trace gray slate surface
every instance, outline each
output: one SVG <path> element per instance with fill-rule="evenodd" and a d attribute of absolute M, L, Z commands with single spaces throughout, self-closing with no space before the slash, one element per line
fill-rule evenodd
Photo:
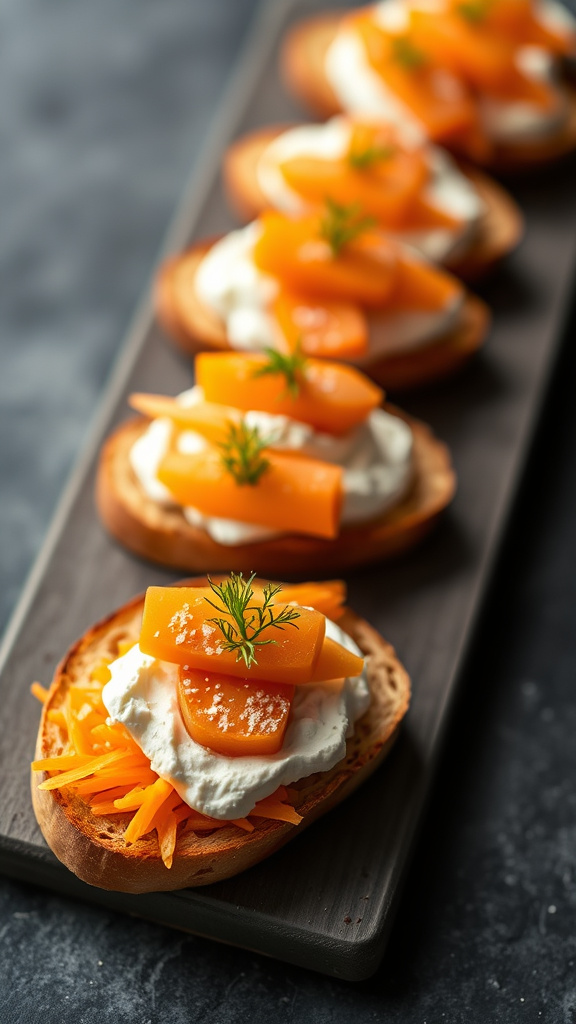
<path fill-rule="evenodd" d="M 576 645 L 574 628 L 576 541 L 576 421 L 571 390 L 576 360 L 568 354 L 557 382 L 556 396 L 530 476 L 504 568 L 457 713 L 456 725 L 388 955 L 376 979 L 361 985 L 349 985 L 92 908 L 4 880 L 0 881 L 0 1021 L 34 1024 L 209 1022 L 216 1024 L 251 1021 L 367 1022 L 376 1020 L 457 1024 L 576 1021 L 574 852 L 576 848 L 574 764 Z M 77 1 L 0 0 L 0 280 L 1 397 L 0 620 L 5 621 L 43 534 L 137 298 L 150 272 L 162 233 L 200 143 L 253 4 L 247 0 Z"/>

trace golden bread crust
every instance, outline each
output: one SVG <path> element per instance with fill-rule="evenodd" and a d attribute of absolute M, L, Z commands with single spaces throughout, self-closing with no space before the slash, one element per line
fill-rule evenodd
<path fill-rule="evenodd" d="M 346 757 L 328 772 L 318 773 L 292 785 L 297 794 L 295 804 L 304 821 L 298 826 L 257 818 L 253 833 L 244 833 L 231 825 L 200 837 L 184 827 L 179 831 L 172 867 L 168 870 L 162 862 L 155 833 L 145 836 L 127 848 L 122 834 L 129 820 L 128 814 L 94 818 L 89 808 L 71 789 L 47 791 L 37 789 L 46 773 L 32 772 L 32 797 L 36 816 L 45 838 L 55 855 L 82 880 L 100 888 L 135 893 L 204 885 L 233 876 L 268 856 L 346 797 L 378 767 L 390 749 L 409 704 L 410 680 L 391 647 L 370 625 L 347 609 L 340 623 L 369 658 L 367 670 L 372 694 L 372 705 L 356 726 L 354 734 L 347 742 Z M 96 665 L 117 656 L 118 640 L 137 641 L 144 599 L 141 595 L 96 625 L 71 647 L 56 671 L 42 715 L 37 739 L 36 759 L 61 754 L 65 738 L 60 728 L 48 720 L 48 710 L 60 708 L 70 684 L 85 679 Z M 189 585 L 202 585 L 206 579 L 184 581 Z"/>
<path fill-rule="evenodd" d="M 427 426 L 393 409 L 410 423 L 414 437 L 414 483 L 408 495 L 396 506 L 380 518 L 355 527 L 345 528 L 335 540 L 293 535 L 231 547 L 218 544 L 203 529 L 190 525 L 179 508 L 165 508 L 152 501 L 144 493 L 130 466 L 129 455 L 131 447 L 147 426 L 147 420 L 131 420 L 119 427 L 107 441 L 102 451 L 97 478 L 96 499 L 102 521 L 113 536 L 133 552 L 152 561 L 185 571 L 256 571 L 267 577 L 287 578 L 332 575 L 349 568 L 398 555 L 419 542 L 432 528 L 453 497 L 456 481 L 448 448 L 434 436 Z"/>

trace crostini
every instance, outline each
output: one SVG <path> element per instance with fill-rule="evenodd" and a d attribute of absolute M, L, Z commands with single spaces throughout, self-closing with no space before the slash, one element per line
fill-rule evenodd
<path fill-rule="evenodd" d="M 294 218 L 275 211 L 264 212 L 256 221 L 213 242 L 199 243 L 181 255 L 168 259 L 159 271 L 156 284 L 156 309 L 166 332 L 186 351 L 238 349 L 252 351 L 269 348 L 293 350 L 298 344 L 308 356 L 345 359 L 360 367 L 388 391 L 422 386 L 458 370 L 484 342 L 490 321 L 487 306 L 444 269 L 434 266 L 409 247 L 385 235 L 355 204 L 343 205 L 327 199 L 322 211 Z"/>
<path fill-rule="evenodd" d="M 439 0 L 425 5 L 413 0 L 385 0 L 345 15 L 333 12 L 313 17 L 297 25 L 286 38 L 282 58 L 284 76 L 289 88 L 310 108 L 324 117 L 342 111 L 355 115 L 380 118 L 387 123 L 409 125 L 415 133 L 482 164 L 504 170 L 532 166 L 555 159 L 576 148 L 576 92 L 568 79 L 561 81 L 562 58 L 576 54 L 576 20 L 563 6 L 550 0 L 464 0 Z"/>
<path fill-rule="evenodd" d="M 235 875 L 268 856 L 345 798 L 380 765 L 393 743 L 409 703 L 410 680 L 391 647 L 374 629 L 343 605 L 344 585 L 338 582 L 285 587 L 233 575 L 221 580 L 195 579 L 173 588 L 151 588 L 93 627 L 68 651 L 57 669 L 49 691 L 34 683 L 33 691 L 44 703 L 32 771 L 32 791 L 35 814 L 48 844 L 59 859 L 85 882 L 101 888 L 135 893 L 204 885 Z"/>
<path fill-rule="evenodd" d="M 123 423 L 107 441 L 101 455 L 97 478 L 97 504 L 103 523 L 115 538 L 138 555 L 175 568 L 190 571 L 222 570 L 230 567 L 288 579 L 301 574 L 317 576 L 396 555 L 413 546 L 429 532 L 454 495 L 455 477 L 447 447 L 423 424 L 390 407 L 382 408 L 383 391 L 357 370 L 341 363 L 270 353 L 266 354 L 204 353 L 196 359 L 196 387 L 174 399 L 144 393 L 131 396 L 131 405 L 145 417 Z"/>
<path fill-rule="evenodd" d="M 493 179 L 470 166 L 464 172 L 444 149 L 417 142 L 399 128 L 373 121 L 337 116 L 322 124 L 259 128 L 235 141 L 225 155 L 223 167 L 224 181 L 230 204 L 243 221 L 251 221 L 267 209 L 277 209 L 289 215 L 302 215 L 322 206 L 328 197 L 342 204 L 357 203 L 385 232 L 420 251 L 426 258 L 443 264 L 468 281 L 483 274 L 514 249 L 522 236 L 523 216 L 511 196 Z"/>

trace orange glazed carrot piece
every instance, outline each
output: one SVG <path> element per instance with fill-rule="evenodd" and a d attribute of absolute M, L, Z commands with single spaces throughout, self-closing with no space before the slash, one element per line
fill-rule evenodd
<path fill-rule="evenodd" d="M 273 211 L 267 211 L 258 219 L 263 231 L 254 246 L 253 259 L 260 269 L 279 278 L 288 287 L 302 294 L 348 302 L 355 302 L 368 306 L 380 306 L 384 304 L 394 282 L 397 259 L 397 247 L 378 232 L 367 229 L 335 253 L 323 234 L 323 216 L 317 214 L 294 219 Z"/>
<path fill-rule="evenodd" d="M 293 396 L 288 389 L 286 379 L 281 373 L 258 375 L 268 364 L 266 356 L 254 354 L 203 353 L 197 356 L 195 368 L 197 382 L 204 392 L 208 403 L 219 401 L 228 404 L 234 403 L 242 411 L 258 410 L 289 417 L 309 424 L 319 431 L 337 435 L 344 434 L 364 421 L 372 410 L 380 406 L 384 397 L 383 391 L 354 367 L 331 361 L 307 359 L 297 377 L 298 391 Z"/>
<path fill-rule="evenodd" d="M 352 24 L 361 37 L 370 63 L 390 87 L 425 127 L 429 136 L 435 140 L 445 139 L 478 124 L 478 116 L 474 100 L 464 83 L 452 81 L 450 90 L 446 88 L 445 78 L 438 74 L 438 68 L 420 39 L 413 38 L 413 32 L 402 35 L 392 35 L 375 23 L 370 15 L 362 14 L 353 18 Z"/>
<path fill-rule="evenodd" d="M 386 311 L 408 310 L 408 311 L 445 309 L 464 293 L 461 283 L 449 273 L 416 257 L 403 256 L 399 263 L 399 272 L 396 286 L 386 306 Z"/>
<path fill-rule="evenodd" d="M 279 751 L 282 745 L 294 692 L 294 686 L 226 675 L 213 670 L 209 672 L 181 668 L 179 674 L 178 697 L 181 714 L 188 733 L 198 743 L 225 756 L 248 756 L 271 755 Z"/>
<path fill-rule="evenodd" d="M 364 659 L 354 654 L 332 639 L 325 636 L 319 658 L 314 667 L 310 682 L 329 681 L 349 677 L 354 677 L 361 674 L 364 664 Z"/>
<path fill-rule="evenodd" d="M 287 604 L 294 603 L 300 606 L 311 607 L 319 611 L 331 620 L 335 621 L 342 616 L 346 599 L 346 584 L 341 580 L 310 582 L 282 586 L 281 601 Z"/>
<path fill-rule="evenodd" d="M 240 422 L 241 415 L 238 409 L 222 403 L 218 400 L 196 403 L 190 406 L 185 406 L 172 398 L 160 395 L 139 393 L 132 393 L 129 398 L 129 404 L 138 411 L 151 418 L 168 417 L 181 429 L 196 431 L 212 443 L 219 443 L 224 439 L 230 424 Z"/>
<path fill-rule="evenodd" d="M 298 608 L 299 614 L 292 625 L 288 623 L 282 629 L 268 626 L 263 630 L 258 639 L 275 641 L 269 644 L 256 647 L 257 663 L 253 663 L 248 671 L 244 662 L 236 660 L 237 652 L 224 649 L 225 638 L 219 625 L 211 620 L 215 618 L 233 622 L 211 587 L 149 587 L 146 594 L 139 648 L 145 653 L 159 659 L 209 672 L 217 664 L 217 671 L 238 677 L 269 681 L 293 685 L 309 681 L 321 650 L 325 632 L 325 618 L 319 611 Z M 262 606 L 262 591 L 254 586 L 254 594 L 249 607 L 253 608 L 258 603 Z M 272 607 L 277 611 L 285 606 L 281 591 Z"/>
<path fill-rule="evenodd" d="M 197 508 L 204 515 L 237 520 L 277 530 L 329 538 L 337 537 L 342 499 L 342 467 L 296 454 L 266 449 L 267 467 L 256 484 L 239 484 L 223 464 L 221 451 L 210 445 L 193 456 L 170 450 L 164 457 L 158 469 L 158 478 L 169 490 L 178 504 Z"/>
<path fill-rule="evenodd" d="M 318 302 L 306 296 L 282 287 L 271 304 L 270 310 L 289 349 L 293 350 L 299 345 L 306 356 L 333 358 L 351 358 L 365 353 L 368 346 L 368 326 L 365 313 L 359 306 L 351 302 L 336 301 L 324 297 Z"/>
<path fill-rule="evenodd" d="M 409 208 L 429 177 L 428 167 L 422 151 L 403 149 L 388 126 L 359 122 L 352 126 L 349 152 L 340 158 L 327 160 L 316 157 L 295 157 L 279 163 L 279 168 L 288 185 L 310 203 L 320 207 L 328 196 L 337 203 L 346 204 L 356 203 L 368 214 L 376 218 L 383 227 L 393 228 L 401 226 Z"/>

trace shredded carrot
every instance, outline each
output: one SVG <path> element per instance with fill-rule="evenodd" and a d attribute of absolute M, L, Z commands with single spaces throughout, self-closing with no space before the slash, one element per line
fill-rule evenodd
<path fill-rule="evenodd" d="M 41 683 L 36 681 L 31 684 L 30 691 L 32 695 L 38 699 L 41 703 L 45 703 L 47 701 L 49 694 L 49 690 L 44 687 Z"/>
<path fill-rule="evenodd" d="M 121 761 L 125 756 L 124 750 L 116 750 L 103 755 L 99 757 L 92 758 L 82 766 L 64 772 L 45 781 L 40 784 L 39 788 L 43 790 L 49 790 L 60 789 L 80 780 L 91 774 L 97 769 Z"/>
<path fill-rule="evenodd" d="M 62 710 L 56 709 L 49 709 L 47 713 L 47 717 L 49 721 L 65 729 L 66 727 L 66 719 L 64 714 Z"/>
<path fill-rule="evenodd" d="M 125 842 L 129 845 L 151 830 L 153 820 L 157 811 L 173 792 L 173 787 L 164 779 L 158 778 L 147 790 L 142 804 L 132 819 L 124 835 Z"/>
<path fill-rule="evenodd" d="M 57 770 L 64 771 L 68 769 L 80 768 L 90 763 L 93 759 L 90 755 L 82 754 L 69 754 L 46 758 L 33 761 L 31 766 L 33 771 L 50 771 Z"/>
<path fill-rule="evenodd" d="M 126 796 L 130 789 L 127 785 L 122 786 L 117 786 L 107 790 L 92 795 L 88 801 L 91 807 L 94 807 L 102 803 L 113 803 L 117 800 Z"/>
<path fill-rule="evenodd" d="M 148 833 L 156 831 L 160 853 L 167 868 L 172 866 L 179 826 L 196 833 L 204 833 L 232 826 L 247 832 L 254 831 L 255 826 L 247 817 L 230 820 L 214 819 L 188 806 L 169 782 L 159 778 L 151 768 L 150 762 L 124 726 L 118 723 L 109 724 L 107 711 L 102 701 L 102 690 L 110 676 L 107 663 L 102 661 L 92 672 L 87 683 L 70 685 L 61 707 L 47 710 L 48 720 L 56 724 L 67 734 L 68 745 L 63 754 L 36 760 L 32 763 L 33 770 L 55 773 L 39 785 L 41 789 L 50 791 L 71 786 L 77 796 L 87 801 L 95 817 L 133 815 L 123 835 L 128 846 Z M 302 819 L 289 804 L 296 794 L 281 787 L 271 796 L 258 803 L 248 817 L 265 817 L 296 824 Z M 44 703 L 50 692 L 35 682 L 31 688 L 33 694 Z M 120 657 L 134 645 L 121 640 L 117 645 Z"/>
<path fill-rule="evenodd" d="M 92 813 L 95 817 L 102 816 L 102 817 L 106 816 L 125 813 L 115 806 L 114 802 L 106 802 L 104 801 L 91 807 Z"/>
<path fill-rule="evenodd" d="M 254 831 L 254 826 L 245 818 L 240 818 L 236 819 L 232 819 L 232 823 L 246 832 L 250 832 Z"/>

